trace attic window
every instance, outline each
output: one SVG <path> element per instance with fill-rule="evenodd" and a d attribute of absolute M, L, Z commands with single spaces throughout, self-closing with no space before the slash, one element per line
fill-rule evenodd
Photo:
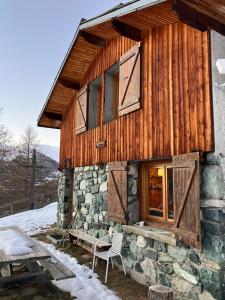
<path fill-rule="evenodd" d="M 114 64 L 110 69 L 105 72 L 105 83 L 104 104 L 104 111 L 103 120 L 104 124 L 110 122 L 118 117 L 118 109 L 119 89 L 119 64 Z"/>
<path fill-rule="evenodd" d="M 98 127 L 100 124 L 100 113 L 101 101 L 102 83 L 102 79 L 103 78 L 99 77 L 98 78 L 91 82 L 89 86 L 88 108 L 88 129 L 90 129 Z"/>

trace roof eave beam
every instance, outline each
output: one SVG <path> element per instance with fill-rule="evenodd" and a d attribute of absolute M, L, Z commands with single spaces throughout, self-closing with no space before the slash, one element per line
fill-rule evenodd
<path fill-rule="evenodd" d="M 44 114 L 45 117 L 51 120 L 60 121 L 62 121 L 62 114 L 61 114 L 50 112 L 45 111 Z"/>
<path fill-rule="evenodd" d="M 120 21 L 116 18 L 113 18 L 112 21 L 112 26 L 114 30 L 122 36 L 136 41 L 141 41 L 141 30 L 140 30 L 137 28 L 125 23 Z"/>
<path fill-rule="evenodd" d="M 197 29 L 201 31 L 205 31 L 208 29 L 212 29 L 224 35 L 225 35 L 225 24 L 224 24 L 212 17 L 208 15 L 203 13 L 192 7 L 185 1 L 179 0 L 174 0 L 173 3 L 173 8 L 176 12 L 180 20 L 184 23 Z"/>
<path fill-rule="evenodd" d="M 80 36 L 84 38 L 86 42 L 87 42 L 100 48 L 103 48 L 104 47 L 106 42 L 104 41 L 106 40 L 100 37 L 85 31 L 80 31 Z"/>
<path fill-rule="evenodd" d="M 79 90 L 80 88 L 80 83 L 72 81 L 71 81 L 67 79 L 60 78 L 59 81 L 60 84 L 67 88 L 75 90 Z"/>

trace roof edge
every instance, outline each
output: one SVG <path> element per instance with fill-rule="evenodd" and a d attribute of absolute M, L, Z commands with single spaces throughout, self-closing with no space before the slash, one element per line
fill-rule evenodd
<path fill-rule="evenodd" d="M 126 4 L 121 8 L 116 9 L 113 11 L 107 12 L 105 13 L 82 22 L 80 25 L 80 29 L 85 29 L 92 26 L 102 23 L 111 19 L 115 17 L 119 17 L 126 14 L 143 9 L 147 7 L 159 4 L 168 1 L 166 0 L 135 0 L 137 1 L 133 1 Z"/>
<path fill-rule="evenodd" d="M 139 10 L 143 9 L 146 7 L 153 6 L 167 1 L 169 0 L 138 0 L 131 2 L 124 4 L 125 6 L 121 8 L 115 9 L 115 11 L 109 11 L 109 12 L 85 21 L 82 18 L 78 26 L 75 34 L 66 54 L 60 67 L 55 78 L 47 98 L 37 120 L 37 124 L 40 128 L 42 126 L 40 123 L 42 117 L 51 96 L 53 92 L 60 75 L 65 65 L 74 45 L 75 44 L 79 34 L 79 31 L 86 28 L 102 23 L 115 17 L 118 17 Z"/>

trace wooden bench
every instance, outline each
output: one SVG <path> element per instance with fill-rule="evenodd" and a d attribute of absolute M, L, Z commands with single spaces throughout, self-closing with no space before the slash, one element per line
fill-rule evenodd
<path fill-rule="evenodd" d="M 51 277 L 51 279 L 58 281 L 61 280 L 72 278 L 76 277 L 76 275 L 69 269 L 64 265 L 56 258 L 51 254 L 51 258 L 44 260 L 38 261 L 39 265 L 41 265 L 48 273 Z"/>
<path fill-rule="evenodd" d="M 79 246 L 80 246 L 89 252 L 92 253 L 94 252 L 94 245 L 96 244 L 98 251 L 99 249 L 104 250 L 108 250 L 111 246 L 111 244 L 105 241 L 94 237 L 80 230 L 71 229 L 67 232 L 69 233 L 70 242 Z"/>

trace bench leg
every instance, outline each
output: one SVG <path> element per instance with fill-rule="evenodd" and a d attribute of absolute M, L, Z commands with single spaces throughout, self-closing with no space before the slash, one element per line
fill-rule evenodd
<path fill-rule="evenodd" d="M 113 258 L 111 256 L 111 261 L 112 267 L 114 270 Z"/>
<path fill-rule="evenodd" d="M 95 255 L 94 253 L 92 266 L 92 271 L 94 271 L 95 263 Z"/>
<path fill-rule="evenodd" d="M 105 278 L 105 283 L 107 283 L 108 269 L 109 264 L 109 260 L 110 258 L 107 259 L 107 264 Z"/>
<path fill-rule="evenodd" d="M 1 271 L 2 277 L 10 277 L 11 275 L 11 266 L 9 265 L 5 265 L 1 267 Z"/>

